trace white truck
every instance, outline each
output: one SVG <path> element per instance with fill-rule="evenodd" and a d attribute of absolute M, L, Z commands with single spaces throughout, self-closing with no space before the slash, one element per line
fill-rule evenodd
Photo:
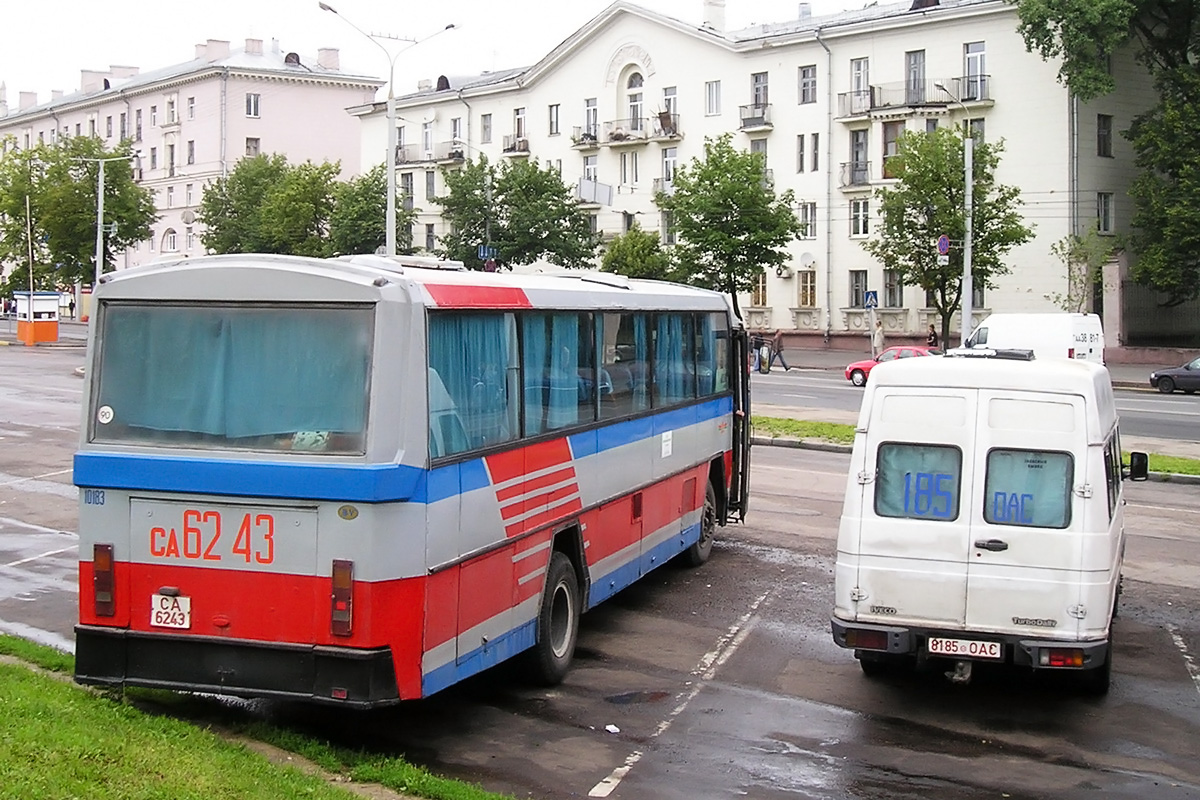
<path fill-rule="evenodd" d="M 941 662 L 955 682 L 969 682 L 974 663 L 987 662 L 1045 670 L 1077 671 L 1084 686 L 1097 693 L 1107 692 L 1111 660 L 1111 622 L 1116 610 L 1125 543 L 1122 480 L 1147 478 L 1146 454 L 1133 453 L 1128 470 L 1122 465 L 1117 416 L 1107 369 L 1087 361 L 1034 360 L 1026 352 L 1022 361 L 993 357 L 905 359 L 875 367 L 861 405 L 838 536 L 832 633 L 836 644 L 853 650 L 868 677 L 896 668 Z"/>
<path fill-rule="evenodd" d="M 1104 365 L 1104 338 L 1100 317 L 1095 314 L 1059 312 L 1047 313 L 994 313 L 985 318 L 970 335 L 964 347 L 971 350 L 1027 349 L 1033 351 L 1038 359 L 1063 358 L 1092 361 Z M 954 348 L 947 352 L 956 352 L 961 348 Z"/>

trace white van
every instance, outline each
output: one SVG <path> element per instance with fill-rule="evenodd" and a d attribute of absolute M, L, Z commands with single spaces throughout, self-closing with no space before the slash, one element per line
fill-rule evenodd
<path fill-rule="evenodd" d="M 1104 339 L 1100 317 L 1094 314 L 1058 312 L 1054 313 L 998 313 L 989 315 L 971 334 L 964 347 L 972 349 L 1032 349 L 1038 359 L 1067 358 L 1092 361 L 1104 365 Z"/>
<path fill-rule="evenodd" d="M 1084 683 L 1099 694 L 1107 690 L 1111 660 L 1110 622 L 1115 612 L 1124 548 L 1122 480 L 1118 426 L 1110 379 L 1104 368 L 1087 361 L 1038 361 L 1023 353 L 1024 359 L 947 357 L 889 362 L 874 368 L 861 406 L 838 537 L 832 633 L 837 644 L 853 650 L 867 676 L 893 668 L 941 661 L 954 669 L 946 674 L 959 682 L 969 682 L 973 663 L 984 661 L 1046 669 L 1081 670 Z M 1146 454 L 1134 453 L 1130 473 L 1134 480 L 1146 479 Z"/>

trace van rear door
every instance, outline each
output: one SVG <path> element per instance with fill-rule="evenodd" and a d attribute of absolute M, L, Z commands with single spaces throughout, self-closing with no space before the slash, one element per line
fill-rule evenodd
<path fill-rule="evenodd" d="M 858 482 L 862 486 L 856 621 L 896 624 L 906 623 L 961 628 L 966 620 L 968 558 L 970 554 L 969 526 L 963 523 L 973 494 L 969 467 L 975 454 L 972 445 L 978 390 L 877 387 L 871 409 L 863 464 L 859 465 Z"/>
<path fill-rule="evenodd" d="M 1084 398 L 1073 395 L 1039 395 L 1010 391 L 981 390 L 979 408 L 980 421 L 973 468 L 981 485 L 982 506 L 971 510 L 971 541 L 967 583 L 966 624 L 973 630 L 1075 635 L 1079 623 L 1067 611 L 1079 604 L 1085 504 L 1075 491 L 1086 483 L 1087 430 Z M 1106 491 L 1102 485 L 1092 491 Z"/>

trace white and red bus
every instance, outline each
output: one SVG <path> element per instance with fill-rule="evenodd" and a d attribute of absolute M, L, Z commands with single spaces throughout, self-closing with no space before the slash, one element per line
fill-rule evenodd
<path fill-rule="evenodd" d="M 523 275 L 478 273 L 433 260 L 358 256 L 328 260 L 235 254 L 156 264 L 105 275 L 97 292 L 74 482 L 80 489 L 80 617 L 76 632 L 77 682 L 293 698 L 366 707 L 423 697 L 520 653 L 532 676 L 548 684 L 562 679 L 572 660 L 580 614 L 676 556 L 696 566 L 708 559 L 717 526 L 744 516 L 747 503 L 749 396 L 745 330 L 721 293 L 594 273 Z"/>

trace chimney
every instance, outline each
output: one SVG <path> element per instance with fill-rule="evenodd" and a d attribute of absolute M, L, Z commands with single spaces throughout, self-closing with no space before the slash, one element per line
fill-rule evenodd
<path fill-rule="evenodd" d="M 227 40 L 218 40 L 208 39 L 206 45 L 206 54 L 208 61 L 212 62 L 228 58 L 230 54 L 230 42 Z"/>
<path fill-rule="evenodd" d="M 430 91 L 433 87 L 433 81 L 430 79 L 420 79 L 417 85 L 418 91 Z"/>
<path fill-rule="evenodd" d="M 800 2 L 798 12 L 800 21 L 801 20 L 809 19 L 812 14 L 812 7 L 810 2 Z"/>
<path fill-rule="evenodd" d="M 260 39 L 251 39 L 249 38 L 245 40 L 245 53 L 249 55 L 263 55 L 263 41 Z"/>
<path fill-rule="evenodd" d="M 23 91 L 19 93 L 18 109 L 22 111 L 37 105 L 37 96 L 36 92 L 27 92 Z"/>
<path fill-rule="evenodd" d="M 206 56 L 206 44 L 195 44 L 195 59 L 204 59 Z"/>
<path fill-rule="evenodd" d="M 104 82 L 109 73 L 95 70 L 81 70 L 80 88 L 84 93 L 102 90 L 104 87 Z"/>
<path fill-rule="evenodd" d="M 703 0 L 703 12 L 702 27 L 710 28 L 718 32 L 724 33 L 725 29 L 725 0 Z"/>
<path fill-rule="evenodd" d="M 318 65 L 323 68 L 331 70 L 340 70 L 339 59 L 339 50 L 336 48 L 320 48 L 318 51 Z"/>
<path fill-rule="evenodd" d="M 55 89 L 51 91 L 51 101 L 56 101 L 61 99 L 64 95 L 64 91 L 60 89 Z"/>

